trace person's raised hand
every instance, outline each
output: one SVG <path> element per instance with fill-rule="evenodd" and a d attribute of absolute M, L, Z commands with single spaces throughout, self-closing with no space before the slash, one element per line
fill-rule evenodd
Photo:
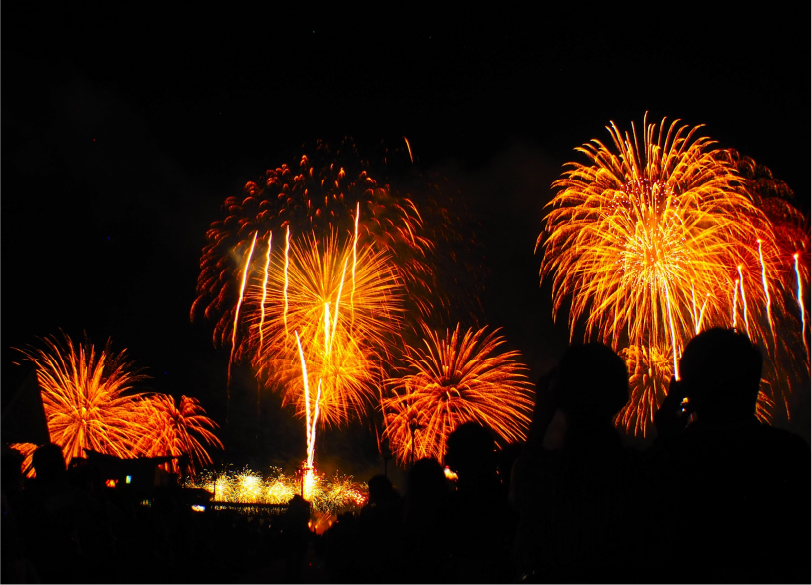
<path fill-rule="evenodd" d="M 654 417 L 654 423 L 657 430 L 658 439 L 664 440 L 679 434 L 686 426 L 692 411 L 686 397 L 685 392 L 684 385 L 674 377 L 672 377 L 667 394 Z"/>

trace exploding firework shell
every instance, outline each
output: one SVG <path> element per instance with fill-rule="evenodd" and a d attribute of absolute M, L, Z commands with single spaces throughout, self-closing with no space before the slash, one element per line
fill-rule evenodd
<path fill-rule="evenodd" d="M 150 456 L 180 456 L 185 454 L 190 457 L 189 466 L 192 473 L 201 468 L 212 464 L 212 460 L 203 443 L 223 449 L 223 445 L 212 431 L 217 428 L 217 424 L 208 417 L 197 399 L 183 396 L 177 404 L 172 396 L 158 394 L 149 396 L 141 403 L 148 411 L 150 434 L 143 436 L 136 449 Z M 176 460 L 171 463 L 171 470 L 176 473 L 182 472 Z"/>
<path fill-rule="evenodd" d="M 51 440 L 62 448 L 67 464 L 75 457 L 85 457 L 85 449 L 123 458 L 187 453 L 200 464 L 211 463 L 208 453 L 191 433 L 199 435 L 208 444 L 222 446 L 210 430 L 217 426 L 205 414 L 196 399 L 183 397 L 178 408 L 171 397 L 134 391 L 134 385 L 145 378 L 125 357 L 125 351 L 114 354 L 109 340 L 102 351 L 97 351 L 89 341 L 75 345 L 68 335 L 63 334 L 64 342 L 53 336 L 44 339 L 44 348 L 30 348 L 20 351 L 35 365 Z M 30 467 L 30 456 L 36 447 L 25 445 L 26 468 Z"/>
<path fill-rule="evenodd" d="M 679 126 L 677 120 L 667 127 L 664 119 L 659 126 L 644 122 L 641 140 L 632 124 L 632 133 L 623 133 L 612 123 L 608 129 L 612 138 L 612 149 L 595 140 L 575 150 L 587 156 L 591 164 L 572 163 L 554 186 L 560 190 L 548 205 L 545 229 L 536 243 L 545 249 L 539 276 L 553 279 L 553 316 L 572 298 L 568 317 L 571 335 L 584 317 L 587 339 L 595 335 L 615 348 L 626 347 L 633 354 L 648 355 L 643 361 L 661 363 L 657 348 L 670 347 L 674 373 L 682 347 L 697 333 L 712 326 L 739 327 L 772 358 L 781 352 L 776 326 L 787 318 L 788 281 L 787 242 L 798 238 L 778 235 L 774 214 L 741 175 L 736 158 L 727 151 L 716 150 L 708 138 L 698 136 L 698 127 Z M 645 387 L 632 390 L 633 401 L 646 400 L 647 405 L 631 404 L 617 420 L 640 431 L 639 420 L 649 420 L 661 391 L 645 386 L 659 377 L 640 375 L 635 379 Z M 760 402 L 762 416 L 769 408 L 769 396 Z M 783 213 L 797 223 L 798 217 L 783 207 Z"/>
<path fill-rule="evenodd" d="M 392 266 L 408 292 L 405 302 L 409 310 L 427 320 L 457 312 L 475 314 L 482 312 L 479 300 L 481 266 L 474 267 L 475 230 L 469 228 L 463 202 L 447 181 L 422 176 L 402 152 L 385 147 L 375 158 L 383 163 L 374 165 L 360 155 L 353 141 L 345 140 L 334 150 L 321 141 L 295 164 L 270 170 L 260 180 L 247 182 L 240 197 L 228 197 L 223 206 L 224 219 L 212 223 L 206 235 L 207 242 L 201 256 L 196 298 L 191 309 L 191 317 L 203 313 L 207 318 L 217 320 L 213 333 L 214 344 L 225 344 L 232 330 L 242 274 L 254 234 L 262 241 L 271 232 L 282 234 L 288 227 L 293 235 L 313 232 L 320 238 L 337 231 L 341 234 L 352 233 L 357 220 L 359 244 L 389 254 Z M 406 163 L 409 172 L 401 172 L 398 179 L 380 178 L 399 160 Z"/>
<path fill-rule="evenodd" d="M 131 393 L 134 384 L 144 378 L 125 358 L 125 351 L 113 354 L 109 340 L 103 350 L 98 352 L 88 340 L 76 346 L 68 336 L 63 334 L 64 344 L 54 336 L 43 339 L 45 349 L 29 348 L 21 352 L 35 365 L 51 440 L 62 447 L 67 462 L 76 457 L 85 457 L 85 449 L 126 458 L 136 456 L 136 446 L 143 435 L 149 432 L 149 418 L 140 406 L 141 395 Z"/>
<path fill-rule="evenodd" d="M 337 230 L 352 233 L 356 209 L 360 210 L 359 236 L 361 245 L 372 245 L 375 250 L 388 252 L 401 279 L 410 288 L 411 296 L 421 311 L 431 313 L 431 303 L 425 293 L 430 291 L 429 285 L 433 272 L 426 258 L 431 255 L 434 244 L 424 233 L 423 220 L 416 206 L 409 198 L 394 196 L 388 185 L 380 184 L 370 177 L 367 163 L 360 158 L 354 145 L 345 143 L 334 157 L 327 145 L 320 141 L 312 157 L 302 156 L 297 169 L 285 165 L 268 171 L 261 182 L 248 182 L 244 189 L 244 197 L 228 197 L 223 207 L 227 218 L 213 223 L 207 234 L 208 242 L 203 251 L 197 288 L 198 296 L 191 310 L 192 318 L 201 307 L 207 318 L 219 318 L 213 334 L 216 343 L 224 343 L 229 331 L 236 299 L 234 287 L 253 233 L 263 236 L 272 230 L 278 232 L 289 226 L 293 233 L 313 232 L 323 237 Z"/>
<path fill-rule="evenodd" d="M 268 265 L 268 275 L 258 273 L 246 295 L 245 321 L 251 334 L 245 340 L 240 353 L 250 359 L 260 375 L 271 386 L 284 389 L 284 404 L 294 404 L 299 415 L 305 415 L 304 390 L 296 336 L 302 341 L 313 398 L 321 383 L 320 425 L 339 425 L 358 415 L 374 400 L 381 373 L 381 363 L 391 358 L 392 347 L 397 343 L 402 320 L 404 288 L 386 253 L 374 250 L 372 246 L 354 246 L 351 236 L 342 242 L 336 233 L 320 240 L 312 232 L 292 241 L 287 259 L 281 246 Z"/>
<path fill-rule="evenodd" d="M 443 336 L 424 325 L 424 347 L 407 347 L 405 374 L 385 382 L 392 393 L 382 401 L 385 428 L 384 435 L 398 459 L 403 462 L 424 457 L 432 457 L 442 461 L 448 435 L 463 422 L 476 421 L 492 429 L 505 442 L 524 440 L 532 411 L 531 386 L 526 375 L 526 367 L 519 362 L 520 354 L 516 351 L 499 352 L 498 347 L 506 342 L 496 331 L 486 332 L 487 327 L 477 330 L 470 329 L 461 335 L 459 324 L 454 331 Z"/>

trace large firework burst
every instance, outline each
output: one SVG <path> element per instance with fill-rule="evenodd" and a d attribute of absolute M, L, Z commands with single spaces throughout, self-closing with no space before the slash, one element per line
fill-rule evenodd
<path fill-rule="evenodd" d="M 44 338 L 44 348 L 31 347 L 20 351 L 35 365 L 51 441 L 61 446 L 68 464 L 74 457 L 85 457 L 85 449 L 124 458 L 186 454 L 190 456 L 192 466 L 210 464 L 211 460 L 196 436 L 210 445 L 223 446 L 210 430 L 217 427 L 194 398 L 182 397 L 178 406 L 170 396 L 135 391 L 135 385 L 145 378 L 125 356 L 125 350 L 114 354 L 109 339 L 103 350 L 98 351 L 88 339 L 77 345 L 64 333 L 62 342 L 55 336 Z M 21 444 L 16 446 L 26 456 L 25 467 L 28 472 L 35 445 Z"/>
<path fill-rule="evenodd" d="M 149 433 L 149 417 L 140 403 L 143 396 L 133 392 L 133 385 L 143 378 L 125 358 L 125 351 L 114 354 L 109 340 L 103 350 L 98 352 L 88 340 L 77 345 L 65 334 L 63 343 L 54 336 L 43 339 L 45 348 L 20 350 L 37 367 L 37 377 L 40 387 L 51 440 L 62 447 L 67 462 L 76 457 L 85 457 L 84 448 L 124 458 L 137 456 L 138 452 L 136 446 L 144 435 Z"/>
<path fill-rule="evenodd" d="M 259 182 L 250 181 L 245 185 L 243 197 L 229 197 L 224 204 L 225 219 L 213 223 L 207 233 L 208 242 L 203 251 L 197 289 L 198 295 L 191 312 L 192 318 L 201 307 L 208 318 L 219 318 L 213 334 L 216 343 L 224 342 L 230 330 L 235 306 L 237 277 L 255 232 L 261 241 L 271 230 L 280 234 L 285 227 L 296 233 L 313 232 L 320 237 L 340 229 L 342 233 L 353 233 L 357 209 L 360 213 L 359 236 L 361 245 L 371 244 L 376 251 L 388 251 L 391 257 L 400 259 L 395 264 L 403 281 L 414 287 L 425 283 L 432 275 L 431 266 L 425 263 L 426 256 L 431 254 L 433 244 L 423 232 L 423 220 L 414 203 L 408 198 L 395 196 L 387 184 L 380 184 L 370 176 L 369 164 L 361 158 L 354 145 L 346 140 L 334 153 L 320 140 L 311 156 L 303 155 L 297 165 L 285 165 L 267 172 Z M 415 299 L 423 311 L 431 312 L 430 304 L 425 295 L 416 295 Z"/>
<path fill-rule="evenodd" d="M 385 252 L 375 251 L 371 245 L 361 245 L 351 236 L 342 243 L 335 232 L 320 240 L 312 232 L 287 244 L 277 246 L 278 254 L 266 256 L 245 296 L 244 318 L 250 332 L 241 349 L 241 354 L 250 358 L 260 376 L 271 384 L 284 389 L 284 404 L 295 404 L 298 415 L 305 415 L 307 399 L 315 402 L 317 389 L 321 388 L 319 404 L 321 425 L 341 424 L 360 413 L 376 394 L 375 388 L 380 378 L 380 363 L 387 357 L 399 331 L 404 293 L 402 285 Z M 299 342 L 303 350 L 312 397 L 306 392 L 300 364 Z"/>
<path fill-rule="evenodd" d="M 362 156 L 352 140 L 344 139 L 335 149 L 320 140 L 293 164 L 268 170 L 260 180 L 246 183 L 241 196 L 229 197 L 222 206 L 225 218 L 211 224 L 201 258 L 196 297 L 191 310 L 191 318 L 200 313 L 217 321 L 213 332 L 214 344 L 225 344 L 232 330 L 242 274 L 255 234 L 258 241 L 265 241 L 271 231 L 278 235 L 289 227 L 292 234 L 314 233 L 319 239 L 337 231 L 342 237 L 357 230 L 361 247 L 370 245 L 375 252 L 387 252 L 393 267 L 408 292 L 405 301 L 411 311 L 426 319 L 450 314 L 453 307 L 468 313 L 479 313 L 477 272 L 469 265 L 475 245 L 473 232 L 464 227 L 464 205 L 449 184 L 435 177 L 425 178 L 413 167 L 404 149 L 383 147 L 371 157 Z M 405 160 L 397 179 L 390 179 L 388 170 Z"/>
<path fill-rule="evenodd" d="M 148 397 L 143 404 L 147 409 L 151 410 L 149 418 L 150 434 L 142 436 L 138 450 L 150 456 L 174 456 L 188 455 L 190 471 L 194 473 L 197 469 L 210 465 L 212 460 L 202 443 L 223 449 L 223 445 L 212 431 L 218 425 L 208 417 L 197 399 L 183 396 L 178 403 L 170 395 L 156 394 Z M 177 462 L 173 462 L 172 471 L 181 472 Z"/>
<path fill-rule="evenodd" d="M 639 382 L 659 380 L 664 372 L 660 348 L 670 347 L 672 371 L 678 376 L 677 361 L 683 345 L 700 330 L 713 326 L 733 326 L 744 330 L 772 356 L 777 350 L 776 326 L 786 315 L 786 282 L 780 242 L 767 215 L 740 176 L 736 162 L 728 152 L 714 149 L 712 140 L 698 135 L 699 129 L 673 123 L 647 124 L 644 118 L 643 135 L 623 133 L 612 123 L 609 128 L 613 149 L 595 140 L 575 150 L 587 156 L 590 164 L 571 163 L 561 179 L 553 184 L 559 191 L 548 205 L 545 229 L 536 243 L 544 248 L 540 277 L 552 276 L 554 317 L 570 297 L 569 321 L 571 336 L 584 315 L 587 339 L 594 334 L 617 349 L 626 346 Z M 632 391 L 633 399 L 648 401 L 648 406 L 633 404 L 621 415 L 622 424 L 642 431 L 639 420 L 647 420 L 663 390 L 661 383 Z"/>
<path fill-rule="evenodd" d="M 461 423 L 475 421 L 492 428 L 506 443 L 524 438 L 532 409 L 531 386 L 526 375 L 526 367 L 519 362 L 519 351 L 500 352 L 497 348 L 505 342 L 497 330 L 486 333 L 487 327 L 478 330 L 470 329 L 461 335 L 459 324 L 454 331 L 443 336 L 424 325 L 424 347 L 407 347 L 405 375 L 386 381 L 393 394 L 382 401 L 385 428 L 384 433 L 393 451 L 401 461 L 429 457 L 443 460 L 447 436 Z"/>

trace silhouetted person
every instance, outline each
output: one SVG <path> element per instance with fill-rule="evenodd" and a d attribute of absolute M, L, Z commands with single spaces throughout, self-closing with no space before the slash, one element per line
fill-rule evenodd
<path fill-rule="evenodd" d="M 311 534 L 309 527 L 310 517 L 310 504 L 300 495 L 296 493 L 290 501 L 282 521 L 282 543 L 285 550 L 286 568 L 286 582 L 293 583 L 301 582 L 302 573 L 305 557 Z"/>
<path fill-rule="evenodd" d="M 404 501 L 403 530 L 403 549 L 406 557 L 411 561 L 404 567 L 406 582 L 421 582 L 438 583 L 448 581 L 451 577 L 445 569 L 444 562 L 447 556 L 447 549 L 443 533 L 447 530 L 443 511 L 450 492 L 449 482 L 446 478 L 443 467 L 433 458 L 423 458 L 414 463 L 408 475 L 407 491 Z"/>
<path fill-rule="evenodd" d="M 2 529 L 0 533 L 2 537 L 2 555 L 0 559 L 2 563 L 2 571 L 0 579 L 4 583 L 32 583 L 39 582 L 39 578 L 32 564 L 28 558 L 25 541 L 18 516 L 23 483 L 22 467 L 23 459 L 18 452 L 4 446 L 2 452 L 2 473 L 0 477 L 2 481 Z"/>
<path fill-rule="evenodd" d="M 448 499 L 445 522 L 447 527 L 445 549 L 450 553 L 450 567 L 453 581 L 468 583 L 484 582 L 489 583 L 508 582 L 511 578 L 509 559 L 509 547 L 513 537 L 516 519 L 508 505 L 496 472 L 497 459 L 495 453 L 496 445 L 490 430 L 475 422 L 468 422 L 456 428 L 448 437 L 445 464 L 457 474 L 456 490 Z"/>
<path fill-rule="evenodd" d="M 335 523 L 325 532 L 326 548 L 326 567 L 334 583 L 348 583 L 354 581 L 353 567 L 357 546 L 357 518 L 350 512 L 345 512 L 338 516 Z"/>
<path fill-rule="evenodd" d="M 43 582 L 70 582 L 79 578 L 82 549 L 77 528 L 76 513 L 71 486 L 69 485 L 64 457 L 61 448 L 53 443 L 37 448 L 33 455 L 33 465 L 36 476 L 25 488 L 21 504 L 21 528 L 26 540 L 28 555 Z"/>
<path fill-rule="evenodd" d="M 514 563 L 522 579 L 532 582 L 626 582 L 636 580 L 629 557 L 629 527 L 634 525 L 635 490 L 638 483 L 636 457 L 622 446 L 620 437 L 613 424 L 613 418 L 629 399 L 628 378 L 625 362 L 610 349 L 599 342 L 569 347 L 556 369 L 539 380 L 534 418 L 525 450 L 514 465 L 511 486 L 511 501 L 521 516 L 514 551 Z"/>
<path fill-rule="evenodd" d="M 403 507 L 401 498 L 388 478 L 383 475 L 376 475 L 369 480 L 369 501 L 361 510 L 358 525 L 358 544 L 360 548 L 356 564 L 356 578 L 361 582 L 383 583 L 400 581 L 402 576 L 400 565 L 402 550 L 400 536 Z"/>
<path fill-rule="evenodd" d="M 653 448 L 661 498 L 658 517 L 660 575 L 651 576 L 654 581 L 690 579 L 711 582 L 810 582 L 810 449 L 801 439 L 785 431 L 761 424 L 755 415 L 762 370 L 762 354 L 743 333 L 718 328 L 703 332 L 688 343 L 680 361 L 680 381 L 673 380 L 668 394 L 655 418 L 659 436 Z M 696 420 L 685 428 L 689 413 L 694 412 Z"/>

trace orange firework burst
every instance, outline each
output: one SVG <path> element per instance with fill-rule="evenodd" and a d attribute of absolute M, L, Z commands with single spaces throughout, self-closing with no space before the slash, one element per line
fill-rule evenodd
<path fill-rule="evenodd" d="M 228 197 L 223 206 L 224 219 L 211 224 L 201 258 L 196 297 L 191 310 L 192 319 L 199 313 L 217 321 L 212 334 L 216 345 L 240 338 L 245 332 L 236 328 L 241 292 L 241 284 L 247 265 L 252 273 L 261 272 L 261 261 L 252 263 L 249 256 L 256 235 L 254 259 L 262 255 L 271 232 L 277 233 L 277 246 L 281 248 L 280 237 L 289 231 L 292 235 L 313 232 L 318 239 L 335 232 L 357 234 L 359 246 L 388 254 L 391 265 L 407 292 L 403 302 L 410 312 L 418 313 L 423 319 L 440 319 L 452 314 L 478 314 L 481 266 L 471 266 L 476 237 L 462 199 L 448 182 L 436 177 L 423 177 L 412 164 L 406 142 L 401 150 L 385 148 L 372 157 L 377 163 L 362 157 L 353 143 L 345 138 L 335 150 L 320 141 L 294 164 L 270 170 L 260 180 L 247 182 L 240 197 Z M 404 163 L 396 180 L 389 179 L 389 170 L 399 162 Z"/>
<path fill-rule="evenodd" d="M 44 339 L 45 349 L 30 348 L 20 351 L 35 365 L 51 441 L 61 446 L 68 464 L 75 457 L 85 457 L 85 449 L 124 458 L 189 454 L 192 466 L 212 463 L 196 436 L 211 445 L 223 446 L 210 430 L 216 427 L 195 398 L 182 397 L 178 407 L 170 396 L 136 392 L 133 385 L 145 378 L 125 358 L 125 349 L 114 355 L 109 339 L 103 351 L 97 352 L 88 339 L 75 346 L 69 336 L 63 334 L 64 344 L 53 336 Z M 30 468 L 31 456 L 37 445 L 21 444 L 17 446 L 26 457 L 25 466 Z"/>
<path fill-rule="evenodd" d="M 629 431 L 646 436 L 648 428 L 653 424 L 653 418 L 667 393 L 669 384 L 673 373 L 672 352 L 670 346 L 661 347 L 655 346 L 640 346 L 634 345 L 621 350 L 620 355 L 626 362 L 630 377 L 629 383 L 631 392 L 631 399 L 617 415 L 615 423 Z"/>
<path fill-rule="evenodd" d="M 380 378 L 380 362 L 388 356 L 401 324 L 403 289 L 386 253 L 375 251 L 370 245 L 358 246 L 352 236 L 342 244 L 334 233 L 320 241 L 312 233 L 290 243 L 290 251 L 282 255 L 282 250 L 266 263 L 268 274 L 259 274 L 246 295 L 246 319 L 250 331 L 243 352 L 250 357 L 258 372 L 272 383 L 285 388 L 284 403 L 295 404 L 299 415 L 304 415 L 309 400 L 315 405 L 317 389 L 321 390 L 319 405 L 321 425 L 339 425 L 358 415 L 375 395 L 375 389 Z M 297 337 L 301 341 L 309 391 L 305 391 Z"/>
<path fill-rule="evenodd" d="M 700 330 L 714 326 L 739 326 L 772 356 L 776 350 L 776 326 L 786 313 L 786 279 L 782 278 L 781 248 L 769 219 L 741 179 L 730 153 L 713 149 L 713 142 L 697 134 L 701 126 L 691 128 L 674 123 L 647 124 L 644 118 L 643 135 L 623 133 L 612 123 L 609 128 L 614 150 L 595 140 L 575 150 L 589 157 L 590 165 L 571 163 L 561 179 L 553 184 L 560 190 L 548 205 L 545 230 L 536 243 L 544 248 L 540 277 L 552 276 L 554 317 L 570 297 L 569 321 L 571 336 L 584 315 L 587 339 L 594 334 L 615 348 L 626 345 L 634 368 L 633 380 L 645 385 L 661 378 L 665 371 L 660 348 L 670 347 L 672 372 L 678 377 L 677 361 L 683 345 Z M 656 388 L 632 390 L 633 400 L 646 400 L 648 405 L 631 404 L 617 420 L 642 431 L 641 420 L 649 421 L 663 388 L 660 380 Z"/>
<path fill-rule="evenodd" d="M 211 458 L 201 442 L 223 449 L 223 445 L 212 431 L 218 425 L 208 417 L 197 399 L 182 396 L 177 405 L 173 396 L 158 394 L 149 397 L 144 405 L 153 410 L 150 417 L 151 433 L 142 437 L 138 450 L 152 456 L 179 456 L 188 453 L 190 470 L 193 474 L 196 469 L 213 463 Z M 172 471 L 180 472 L 177 462 L 173 462 Z"/>
<path fill-rule="evenodd" d="M 423 220 L 414 203 L 409 198 L 396 196 L 386 184 L 380 184 L 370 176 L 368 163 L 361 159 L 353 144 L 344 142 L 334 156 L 326 144 L 319 140 L 313 155 L 303 156 L 297 165 L 268 170 L 261 181 L 246 183 L 243 197 L 229 197 L 223 207 L 228 217 L 213 223 L 207 234 L 208 243 L 203 250 L 197 288 L 198 296 L 191 310 L 192 318 L 201 307 L 207 318 L 219 318 L 214 331 L 214 343 L 224 343 L 231 330 L 237 301 L 235 288 L 254 234 L 258 233 L 262 239 L 271 229 L 282 233 L 286 227 L 298 233 L 311 231 L 320 237 L 338 229 L 353 233 L 359 210 L 362 220 L 357 227 L 360 246 L 371 245 L 375 251 L 388 252 L 401 279 L 410 289 L 428 291 L 433 271 L 426 259 L 434 247 L 423 226 Z M 425 314 L 433 310 L 426 294 L 412 294 L 412 299 Z"/>
<path fill-rule="evenodd" d="M 20 351 L 35 364 L 51 440 L 62 447 L 67 462 L 76 457 L 85 457 L 84 449 L 91 449 L 101 453 L 127 458 L 138 455 L 136 447 L 143 435 L 149 433 L 149 417 L 140 403 L 143 395 L 129 393 L 136 382 L 143 378 L 125 358 L 125 351 L 113 355 L 110 340 L 99 353 L 88 340 L 76 347 L 68 336 L 64 334 L 64 345 L 54 336 L 44 339 L 45 349 L 28 349 Z"/>
<path fill-rule="evenodd" d="M 522 440 L 530 420 L 529 416 L 532 410 L 531 385 L 526 375 L 526 367 L 518 361 L 520 354 L 516 351 L 498 352 L 497 348 L 505 342 L 496 330 L 486 334 L 487 327 L 475 331 L 471 328 L 461 336 L 459 327 L 442 337 L 423 324 L 425 348 L 407 347 L 407 374 L 386 381 L 393 394 L 382 401 L 385 428 L 384 433 L 397 457 L 402 461 L 427 457 L 443 460 L 447 436 L 461 423 L 475 421 L 492 428 L 506 442 Z"/>

